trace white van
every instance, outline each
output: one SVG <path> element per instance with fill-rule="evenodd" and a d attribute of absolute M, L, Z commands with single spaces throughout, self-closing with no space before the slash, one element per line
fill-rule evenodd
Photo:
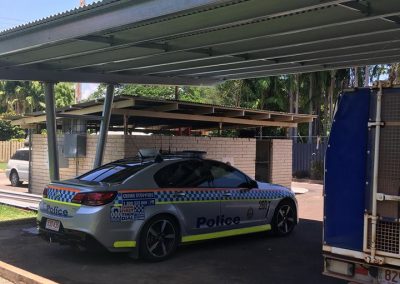
<path fill-rule="evenodd" d="M 23 148 L 16 151 L 16 152 L 11 158 L 8 163 L 6 171 L 6 175 L 7 177 L 10 181 L 12 186 L 21 186 L 24 181 L 27 182 L 29 181 L 29 148 Z"/>

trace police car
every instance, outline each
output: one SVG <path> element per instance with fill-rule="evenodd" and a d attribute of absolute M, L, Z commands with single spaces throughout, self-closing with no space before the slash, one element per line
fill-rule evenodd
<path fill-rule="evenodd" d="M 73 179 L 49 184 L 44 190 L 38 216 L 39 233 L 46 239 L 55 242 L 87 247 L 98 244 L 110 251 L 119 252 L 129 252 L 135 257 L 140 257 L 150 260 L 161 260 L 170 256 L 180 244 L 218 238 L 272 230 L 278 237 L 290 234 L 298 222 L 297 203 L 293 191 L 282 186 L 257 182 L 235 168 L 222 162 L 205 159 L 199 153 L 187 152 L 173 155 L 159 155 L 155 158 L 137 158 L 120 160 L 109 163 Z"/>

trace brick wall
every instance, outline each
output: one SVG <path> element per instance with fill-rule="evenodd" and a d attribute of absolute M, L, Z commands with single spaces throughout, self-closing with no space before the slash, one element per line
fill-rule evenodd
<path fill-rule="evenodd" d="M 282 185 L 287 187 L 291 187 L 292 173 L 292 140 L 286 139 L 272 139 L 271 162 L 271 182 L 273 183 Z"/>
<path fill-rule="evenodd" d="M 140 148 L 151 148 L 175 151 L 186 150 L 201 150 L 207 152 L 207 158 L 223 161 L 230 161 L 233 165 L 252 177 L 255 175 L 255 163 L 256 143 L 255 139 L 207 137 L 195 137 L 181 136 L 177 137 L 169 136 L 136 136 L 108 135 L 104 158 L 104 163 L 127 157 L 135 156 Z M 40 194 L 47 183 L 49 183 L 47 147 L 47 140 L 46 136 L 38 134 L 33 136 L 32 141 L 32 169 L 31 192 Z M 60 179 L 67 179 L 88 171 L 92 168 L 96 149 L 98 136 L 94 135 L 87 135 L 87 142 L 86 157 L 76 159 L 72 158 L 68 159 L 68 168 L 60 168 Z M 59 136 L 57 141 L 60 148 L 63 144 L 63 137 Z"/>

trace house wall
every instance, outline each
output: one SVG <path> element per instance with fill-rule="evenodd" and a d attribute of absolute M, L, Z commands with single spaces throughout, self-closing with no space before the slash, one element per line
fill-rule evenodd
<path fill-rule="evenodd" d="M 160 136 L 156 135 L 148 136 L 138 136 L 108 135 L 104 158 L 104 163 L 123 158 L 135 156 L 140 148 L 151 148 L 174 151 L 189 150 L 199 150 L 207 152 L 207 158 L 228 162 L 241 170 L 245 173 L 254 178 L 255 174 L 255 165 L 256 143 L 256 139 L 240 138 L 200 137 L 184 136 Z M 32 164 L 31 193 L 41 194 L 44 188 L 49 182 L 47 147 L 47 137 L 36 133 L 32 138 Z M 86 157 L 82 158 L 71 158 L 67 159 L 69 165 L 65 168 L 60 168 L 60 179 L 68 179 L 88 171 L 93 167 L 98 135 L 88 135 L 87 140 Z M 58 143 L 60 149 L 63 145 L 63 136 L 58 136 Z"/>

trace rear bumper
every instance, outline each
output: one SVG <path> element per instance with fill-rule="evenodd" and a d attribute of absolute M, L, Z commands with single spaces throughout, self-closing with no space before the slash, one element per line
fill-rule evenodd
<path fill-rule="evenodd" d="M 131 245 L 121 247 L 120 242 L 124 243 L 128 242 L 136 244 L 137 238 L 141 222 L 112 222 L 110 215 L 111 209 L 110 205 L 100 206 L 74 206 L 66 204 L 54 203 L 44 199 L 40 204 L 37 220 L 38 220 L 39 232 L 44 239 L 59 243 L 77 245 L 86 247 L 95 241 L 105 248 L 109 251 L 122 252 L 132 252 L 136 247 Z M 46 229 L 46 223 L 47 219 L 57 220 L 61 222 L 60 230 L 56 232 Z"/>
<path fill-rule="evenodd" d="M 67 229 L 63 228 L 62 223 L 59 232 L 52 231 L 45 228 L 45 226 L 47 218 L 42 218 L 40 222 L 38 220 L 37 224 L 39 229 L 39 235 L 46 240 L 52 242 L 56 242 L 62 244 L 76 245 L 80 245 L 84 246 L 88 238 L 88 235 L 82 232 Z"/>
<path fill-rule="evenodd" d="M 396 271 L 400 271 L 400 266 L 386 265 L 381 266 L 377 265 L 369 264 L 360 259 L 336 254 L 328 253 L 323 253 L 324 261 L 324 269 L 323 274 L 327 276 L 346 280 L 352 282 L 366 284 L 378 283 L 382 283 L 382 281 L 385 277 L 385 273 L 387 270 Z M 343 270 L 346 270 L 346 273 L 343 273 Z M 342 267 L 347 267 L 347 270 Z M 342 269 L 342 272 L 337 271 Z"/>
<path fill-rule="evenodd" d="M 7 179 L 10 179 L 10 175 L 11 171 L 10 169 L 6 169 L 5 172 L 5 176 L 6 174 Z"/>

